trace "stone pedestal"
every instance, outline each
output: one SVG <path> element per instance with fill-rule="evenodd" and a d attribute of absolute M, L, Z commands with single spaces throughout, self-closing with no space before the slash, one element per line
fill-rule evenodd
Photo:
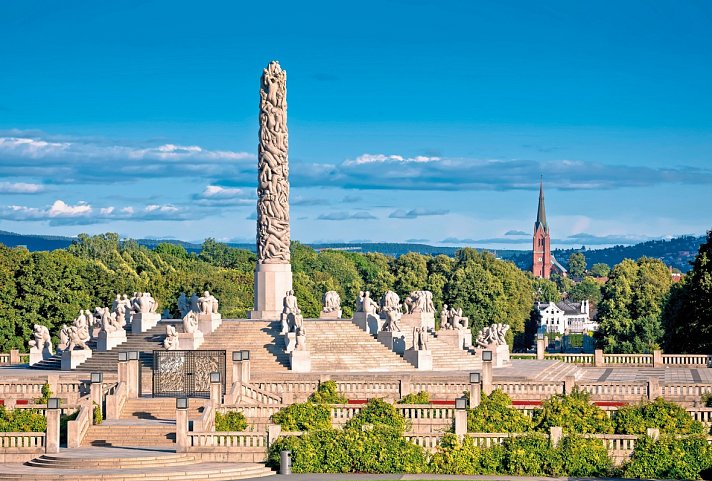
<path fill-rule="evenodd" d="M 470 329 L 440 329 L 437 333 L 437 338 L 458 349 L 468 349 L 472 344 L 472 335 Z"/>
<path fill-rule="evenodd" d="M 29 365 L 31 366 L 35 364 L 40 362 L 45 359 L 49 359 L 53 354 L 49 350 L 48 346 L 47 345 L 41 350 L 36 347 L 31 347 L 29 351 L 30 356 L 29 361 Z M 18 364 L 19 362 L 19 355 L 18 357 Z"/>
<path fill-rule="evenodd" d="M 379 331 L 377 337 L 378 341 L 397 354 L 403 354 L 408 348 L 413 347 L 407 344 L 412 344 L 412 335 L 407 335 L 405 331 L 398 332 L 384 331 Z"/>
<path fill-rule="evenodd" d="M 45 415 L 47 423 L 46 427 L 45 444 L 45 454 L 56 454 L 60 452 L 60 425 L 61 409 L 45 409 Z"/>
<path fill-rule="evenodd" d="M 305 373 L 311 372 L 311 359 L 309 351 L 295 351 L 290 352 L 290 370 L 294 372 Z"/>
<path fill-rule="evenodd" d="M 328 312 L 321 311 L 319 317 L 319 319 L 341 319 L 342 311 L 340 308 L 339 310 Z"/>
<path fill-rule="evenodd" d="M 492 351 L 492 360 L 491 364 L 496 368 L 505 367 L 511 365 L 510 358 L 510 353 L 508 345 L 498 345 L 492 344 L 484 348 L 477 348 L 475 351 L 478 359 L 482 359 L 482 352 L 486 350 Z"/>
<path fill-rule="evenodd" d="M 435 322 L 434 313 L 417 312 L 412 314 L 403 314 L 400 321 L 401 327 L 406 326 L 412 329 L 414 327 L 424 327 L 429 330 L 435 330 Z"/>
<path fill-rule="evenodd" d="M 198 314 L 198 327 L 200 331 L 204 334 L 208 334 L 214 332 L 220 325 L 222 321 L 221 314 L 217 313 L 212 314 Z"/>
<path fill-rule="evenodd" d="M 287 353 L 291 353 L 296 347 L 296 332 L 289 332 L 283 335 L 285 350 Z"/>
<path fill-rule="evenodd" d="M 204 337 L 201 331 L 198 330 L 192 333 L 177 333 L 178 339 L 178 350 L 197 350 L 204 341 Z"/>
<path fill-rule="evenodd" d="M 76 349 L 71 351 L 66 350 L 62 353 L 61 360 L 61 370 L 64 371 L 73 370 L 88 359 L 92 357 L 92 351 L 89 349 Z"/>
<path fill-rule="evenodd" d="M 126 331 L 123 329 L 112 332 L 100 331 L 97 341 L 97 351 L 102 352 L 109 351 L 119 345 L 127 341 Z"/>
<path fill-rule="evenodd" d="M 377 315 L 372 314 L 364 312 L 354 312 L 353 322 L 360 328 L 370 334 L 375 336 L 379 332 L 380 332 L 385 321 Z"/>
<path fill-rule="evenodd" d="M 291 264 L 257 264 L 254 275 L 254 309 L 248 313 L 249 319 L 274 320 L 278 320 L 283 309 L 283 301 L 287 291 L 292 290 L 292 279 Z"/>
<path fill-rule="evenodd" d="M 131 329 L 133 334 L 137 334 L 145 332 L 154 327 L 158 324 L 161 319 L 161 315 L 158 313 L 134 313 L 132 317 L 132 322 Z"/>
<path fill-rule="evenodd" d="M 404 360 L 411 364 L 419 370 L 432 370 L 433 364 L 432 351 L 428 350 L 421 350 L 407 349 L 404 353 Z"/>

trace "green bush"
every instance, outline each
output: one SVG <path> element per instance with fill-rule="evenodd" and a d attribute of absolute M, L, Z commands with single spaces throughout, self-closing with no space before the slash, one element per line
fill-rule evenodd
<path fill-rule="evenodd" d="M 308 432 L 299 437 L 281 437 L 269 448 L 268 465 L 274 467 L 279 466 L 279 451 L 290 450 L 292 454 L 292 468 L 295 473 L 417 473 L 424 472 L 428 467 L 426 454 L 423 449 L 409 442 L 391 428 L 382 424 L 366 430 L 352 429 L 337 430 L 329 429 Z"/>
<path fill-rule="evenodd" d="M 426 404 L 424 405 L 430 404 L 429 392 L 425 391 L 421 391 L 417 393 L 412 393 L 405 396 L 396 403 L 400 404 Z"/>
<path fill-rule="evenodd" d="M 42 412 L 34 409 L 21 409 L 7 410 L 4 406 L 0 405 L 0 432 L 46 432 L 46 419 Z"/>
<path fill-rule="evenodd" d="M 559 449 L 563 463 L 563 469 L 567 476 L 576 477 L 603 477 L 608 476 L 612 468 L 612 461 L 609 457 L 607 447 L 598 439 L 588 439 L 573 435 L 569 435 L 562 438 Z"/>
<path fill-rule="evenodd" d="M 672 436 L 661 436 L 658 441 L 653 441 L 651 437 L 641 436 L 636 442 L 634 451 L 630 460 L 623 468 L 624 476 L 630 478 L 685 479 L 700 479 L 702 471 L 709 470 L 712 465 L 712 449 L 704 436 L 693 436 L 682 438 L 676 438 Z"/>
<path fill-rule="evenodd" d="M 551 447 L 548 437 L 542 434 L 533 433 L 522 436 L 506 438 L 503 444 L 504 455 L 502 463 L 502 472 L 510 475 L 521 476 L 560 476 L 564 474 L 561 453 L 557 450 Z"/>
<path fill-rule="evenodd" d="M 360 412 L 345 424 L 345 429 L 350 429 L 363 430 L 364 425 L 381 426 L 386 427 L 391 429 L 398 434 L 403 434 L 406 430 L 407 425 L 406 420 L 395 408 L 393 405 L 381 399 L 374 398 L 369 400 L 367 404 L 363 406 Z"/>
<path fill-rule="evenodd" d="M 271 418 L 274 423 L 280 425 L 284 431 L 308 431 L 322 429 L 327 429 L 331 427 L 331 414 L 328 405 L 309 402 L 293 404 L 273 414 Z"/>
<path fill-rule="evenodd" d="M 645 434 L 648 428 L 659 428 L 661 433 L 667 433 L 679 435 L 694 434 L 703 434 L 705 430 L 704 424 L 694 420 L 684 408 L 676 403 L 667 401 L 662 398 L 658 398 L 653 402 L 645 402 L 624 406 L 618 409 L 614 416 L 616 434 Z"/>
<path fill-rule="evenodd" d="M 52 393 L 50 384 L 49 383 L 45 383 L 42 387 L 41 392 L 42 396 L 34 401 L 37 404 L 47 404 L 48 400 L 52 397 L 53 393 Z"/>
<path fill-rule="evenodd" d="M 483 395 L 481 399 L 480 405 L 473 409 L 468 411 L 467 422 L 467 432 L 497 433 L 524 432 L 532 430 L 532 423 L 531 418 L 521 411 L 515 408 L 511 407 L 512 402 L 508 395 L 500 390 L 495 390 L 489 395 Z"/>
<path fill-rule="evenodd" d="M 102 412 L 101 407 L 95 403 L 94 405 L 93 412 L 93 423 L 96 425 L 102 424 L 103 420 L 103 416 Z"/>
<path fill-rule="evenodd" d="M 310 395 L 308 399 L 311 402 L 319 404 L 345 404 L 349 401 L 347 398 L 339 394 L 336 382 L 332 380 L 329 380 L 319 384 L 317 391 Z"/>
<path fill-rule="evenodd" d="M 223 414 L 219 412 L 215 412 L 215 431 L 224 432 L 234 432 L 245 431 L 248 425 L 247 421 L 243 413 L 239 411 L 229 411 Z"/>
<path fill-rule="evenodd" d="M 712 407 L 712 392 L 706 392 L 708 393 L 704 393 L 701 397 L 701 400 L 705 407 Z"/>
<path fill-rule="evenodd" d="M 570 394 L 554 395 L 542 404 L 542 407 L 534 412 L 533 421 L 537 431 L 549 432 L 550 427 L 559 426 L 563 428 L 564 433 L 577 433 L 581 434 L 594 433 L 614 433 L 613 422 L 602 409 L 590 402 L 590 395 L 575 388 Z"/>

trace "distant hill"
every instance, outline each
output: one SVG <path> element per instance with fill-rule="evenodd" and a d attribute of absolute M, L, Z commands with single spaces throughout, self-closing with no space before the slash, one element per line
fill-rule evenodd
<path fill-rule="evenodd" d="M 691 268 L 690 263 L 697 253 L 700 245 L 705 241 L 705 237 L 684 236 L 673 239 L 650 241 L 629 246 L 620 245 L 601 249 L 557 249 L 552 252 L 559 261 L 566 266 L 570 254 L 574 252 L 584 252 L 589 267 L 598 262 L 612 266 L 627 258 L 636 259 L 642 256 L 646 256 L 660 259 L 668 265 L 686 272 Z M 358 252 L 376 252 L 397 257 L 409 252 L 416 252 L 427 255 L 436 255 L 441 254 L 453 256 L 460 247 L 441 247 L 422 244 L 400 243 L 360 243 L 344 244 L 330 243 L 328 244 L 308 244 L 316 250 L 331 249 Z M 67 247 L 74 241 L 71 237 L 36 235 L 24 235 L 0 230 L 0 243 L 11 247 L 24 246 L 31 251 L 63 249 Z M 523 270 L 529 270 L 531 266 L 531 250 L 497 250 L 496 255 L 503 259 L 510 260 Z M 161 243 L 169 243 L 183 246 L 189 252 L 199 252 L 202 245 L 176 240 L 148 239 L 137 239 L 138 244 L 152 248 Z M 232 247 L 255 251 L 255 244 L 227 243 Z"/>

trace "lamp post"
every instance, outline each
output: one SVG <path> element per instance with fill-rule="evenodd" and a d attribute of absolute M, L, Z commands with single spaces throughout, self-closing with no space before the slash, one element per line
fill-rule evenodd
<path fill-rule="evenodd" d="M 473 409 L 479 405 L 481 401 L 481 372 L 471 372 L 470 375 L 470 401 L 469 405 L 470 409 Z"/>
<path fill-rule="evenodd" d="M 47 426 L 45 438 L 45 452 L 48 454 L 54 454 L 59 453 L 60 443 L 60 419 L 61 415 L 60 400 L 59 398 L 49 398 L 47 402 L 46 416 Z"/>

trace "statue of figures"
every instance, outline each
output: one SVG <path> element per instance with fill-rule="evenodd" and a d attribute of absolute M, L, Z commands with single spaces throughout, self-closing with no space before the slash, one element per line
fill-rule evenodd
<path fill-rule="evenodd" d="M 382 297 L 380 302 L 381 312 L 384 312 L 394 310 L 401 312 L 401 305 L 399 296 L 395 292 L 391 291 L 387 291 Z"/>
<path fill-rule="evenodd" d="M 306 332 L 303 327 L 299 327 L 296 331 L 296 341 L 295 350 L 300 351 L 304 351 L 308 350 L 306 342 Z"/>
<path fill-rule="evenodd" d="M 166 326 L 166 336 L 163 342 L 164 348 L 167 350 L 178 350 L 179 341 L 178 336 L 176 330 L 174 326 L 170 324 Z"/>
<path fill-rule="evenodd" d="M 469 318 L 462 315 L 462 308 L 456 309 L 450 305 L 449 309 L 447 304 L 444 304 L 441 313 L 441 329 L 447 329 L 445 330 L 453 329 L 464 330 L 468 328 Z"/>
<path fill-rule="evenodd" d="M 364 291 L 360 291 L 358 297 L 356 301 L 356 311 L 354 312 L 365 312 L 364 309 L 364 295 L 365 297 Z"/>
<path fill-rule="evenodd" d="M 199 322 L 197 314 L 193 311 L 189 311 L 187 315 L 183 319 L 183 333 L 193 333 L 197 331 Z"/>
<path fill-rule="evenodd" d="M 181 293 L 177 301 L 177 306 L 180 313 L 181 317 L 182 318 L 186 316 L 190 310 L 190 307 L 189 302 L 186 296 L 185 292 L 181 292 Z"/>
<path fill-rule="evenodd" d="M 72 351 L 76 347 L 86 350 L 91 350 L 86 344 L 84 339 L 80 335 L 79 329 L 75 326 L 70 326 L 68 331 L 69 337 L 69 342 L 66 350 Z"/>
<path fill-rule="evenodd" d="M 120 294 L 116 294 L 116 297 L 112 304 L 111 308 L 112 312 L 116 312 L 118 307 L 118 306 L 122 304 L 122 302 Z"/>
<path fill-rule="evenodd" d="M 67 347 L 69 343 L 69 329 L 66 324 L 63 324 L 61 330 L 60 328 L 59 337 L 60 341 L 56 349 L 63 352 Z"/>
<path fill-rule="evenodd" d="M 397 310 L 386 310 L 385 313 L 385 322 L 383 326 L 382 330 L 388 332 L 401 332 L 401 329 L 399 325 L 399 321 L 402 314 Z"/>
<path fill-rule="evenodd" d="M 50 354 L 54 354 L 53 346 L 52 345 L 51 336 L 47 327 L 39 324 L 34 324 L 33 333 L 33 338 L 28 343 L 30 347 L 34 348 L 40 352 L 47 350 Z"/>
<path fill-rule="evenodd" d="M 428 338 L 427 329 L 424 327 L 413 327 L 413 349 L 418 350 L 428 350 Z"/>
<path fill-rule="evenodd" d="M 200 313 L 199 298 L 196 293 L 193 293 L 190 298 L 190 311 L 197 313 Z"/>
<path fill-rule="evenodd" d="M 476 338 L 476 344 L 483 349 L 493 345 L 507 345 L 505 335 L 510 328 L 508 324 L 496 323 L 481 329 Z"/>
<path fill-rule="evenodd" d="M 299 310 L 296 297 L 293 290 L 287 291 L 283 301 L 283 314 L 287 314 L 294 313 Z"/>
<path fill-rule="evenodd" d="M 201 314 L 218 314 L 218 300 L 206 290 L 203 295 L 203 296 L 198 299 L 198 306 Z"/>
<path fill-rule="evenodd" d="M 91 337 L 90 326 L 95 325 L 94 316 L 89 310 L 80 310 L 79 316 L 73 321 L 73 326 L 76 331 L 76 335 L 84 342 L 89 341 Z"/>
<path fill-rule="evenodd" d="M 339 294 L 335 291 L 327 291 L 323 297 L 323 307 L 322 312 L 328 313 L 331 312 L 335 312 L 340 310 L 340 298 Z"/>
<path fill-rule="evenodd" d="M 409 296 L 404 302 L 406 313 L 410 314 L 421 313 L 434 313 L 435 310 L 432 299 L 432 293 L 429 291 L 422 291 L 412 291 Z"/>
<path fill-rule="evenodd" d="M 288 147 L 286 85 L 286 72 L 282 70 L 278 62 L 271 62 L 264 70 L 261 80 L 260 99 L 260 119 L 258 159 L 257 251 L 259 264 L 275 263 L 286 264 L 290 261 L 289 193 L 288 170 Z"/>
<path fill-rule="evenodd" d="M 440 327 L 443 329 L 450 329 L 449 320 L 449 313 L 448 306 L 447 304 L 443 304 L 443 305 L 440 316 Z"/>
<path fill-rule="evenodd" d="M 132 311 L 138 313 L 153 313 L 157 312 L 158 305 L 157 301 L 153 298 L 151 294 L 147 292 L 144 292 L 139 295 L 137 294 L 132 301 Z"/>
<path fill-rule="evenodd" d="M 363 301 L 363 311 L 369 314 L 375 315 L 378 311 L 378 307 L 373 301 L 370 296 L 370 292 L 366 291 L 364 295 Z"/>
<path fill-rule="evenodd" d="M 117 312 L 112 312 L 108 306 L 103 308 L 97 308 L 97 310 L 100 314 L 98 325 L 101 330 L 108 333 L 118 331 L 123 329 L 122 322 L 122 318 L 118 316 Z"/>

